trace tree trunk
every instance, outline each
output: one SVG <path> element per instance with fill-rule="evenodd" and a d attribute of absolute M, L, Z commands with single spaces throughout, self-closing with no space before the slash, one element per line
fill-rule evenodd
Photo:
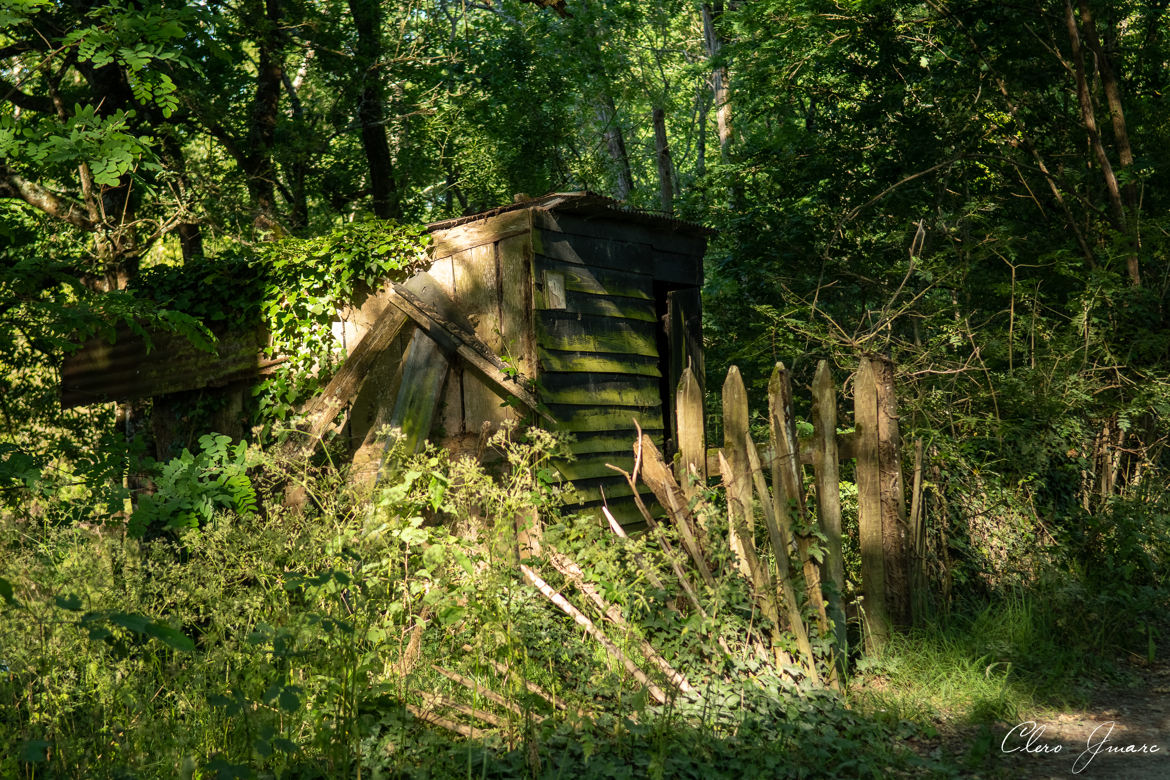
<path fill-rule="evenodd" d="M 1092 13 L 1087 0 L 1079 0 L 1080 19 L 1085 31 L 1085 40 L 1094 55 L 1110 115 L 1114 138 L 1121 169 L 1125 171 L 1133 166 L 1134 159 L 1123 108 L 1118 80 L 1108 53 L 1101 45 Z M 1140 264 L 1138 250 L 1140 242 L 1137 226 L 1138 193 L 1135 182 L 1129 180 L 1123 185 L 1121 193 L 1128 224 L 1129 251 L 1127 255 L 1127 269 L 1131 282 L 1135 287 L 1141 285 Z"/>
<path fill-rule="evenodd" d="M 611 161 L 614 177 L 614 196 L 617 200 L 626 201 L 634 188 L 632 173 L 621 127 L 618 121 L 616 105 L 610 93 L 606 92 L 599 97 L 597 111 L 597 119 L 602 128 L 602 133 Z"/>
<path fill-rule="evenodd" d="M 702 16 L 705 48 L 708 58 L 712 63 L 712 87 L 715 101 L 718 138 L 720 142 L 720 150 L 723 161 L 727 160 L 732 136 L 731 115 L 731 105 L 729 99 L 729 74 L 727 66 L 719 60 L 722 50 L 722 41 L 717 31 L 716 26 L 723 12 L 723 1 L 711 3 L 702 3 Z"/>
<path fill-rule="evenodd" d="M 668 215 L 673 214 L 673 206 L 674 192 L 672 176 L 672 162 L 667 138 L 664 109 L 660 108 L 654 108 L 652 114 L 655 136 L 656 158 L 660 187 L 660 198 L 662 209 Z"/>
<path fill-rule="evenodd" d="M 1102 142 L 1096 120 L 1085 70 L 1085 60 L 1075 13 L 1070 0 L 1065 1 L 1065 18 L 1073 62 L 1078 101 L 1089 142 L 1103 175 L 1108 198 L 1110 218 L 1114 229 L 1128 235 L 1128 223 L 1118 181 Z M 1127 260 L 1132 281 L 1135 285 L 1140 283 L 1136 254 L 1131 253 L 1131 257 Z"/>
<path fill-rule="evenodd" d="M 257 80 L 251 119 L 243 162 L 244 171 L 255 211 L 254 226 L 261 231 L 280 230 L 276 200 L 276 170 L 273 159 L 284 59 L 283 49 L 284 37 L 281 31 L 282 11 L 279 0 L 254 0 L 250 9 L 257 35 L 256 40 L 259 48 Z"/>
<path fill-rule="evenodd" d="M 382 14 L 379 0 L 348 0 L 358 38 L 356 66 L 361 80 L 361 91 L 358 114 L 362 143 L 367 162 L 373 211 L 378 218 L 387 219 L 398 215 L 399 204 L 394 183 L 394 164 L 386 133 L 383 106 L 383 93 L 379 62 L 382 52 Z"/>

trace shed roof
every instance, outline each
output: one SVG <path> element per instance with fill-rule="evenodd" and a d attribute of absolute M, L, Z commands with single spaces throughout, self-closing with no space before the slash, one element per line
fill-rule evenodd
<path fill-rule="evenodd" d="M 669 216 L 664 213 L 634 208 L 614 199 L 587 191 L 554 193 L 535 198 L 526 199 L 478 213 L 428 224 L 428 229 L 432 231 L 445 230 L 512 211 L 532 208 L 570 213 L 586 217 L 603 217 L 642 224 L 674 231 L 683 235 L 707 237 L 716 233 L 713 229 Z"/>

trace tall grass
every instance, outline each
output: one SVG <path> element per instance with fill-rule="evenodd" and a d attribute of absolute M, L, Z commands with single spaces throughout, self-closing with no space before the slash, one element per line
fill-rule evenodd
<path fill-rule="evenodd" d="M 548 444 L 501 443 L 504 474 L 490 480 L 479 467 L 432 451 L 404 464 L 373 496 L 355 493 L 337 473 L 310 480 L 309 512 L 287 512 L 259 470 L 252 472 L 259 503 L 217 513 L 200 527 L 162 530 L 143 542 L 116 525 L 94 529 L 7 516 L 0 525 L 0 581 L 12 587 L 0 590 L 0 777 L 600 777 L 887 776 L 925 765 L 895 743 L 892 730 L 848 710 L 838 696 L 797 686 L 771 674 L 749 655 L 714 662 L 709 628 L 682 621 L 663 607 L 665 597 L 634 574 L 646 551 L 644 539 L 618 544 L 585 518 L 562 517 L 545 539 L 580 560 L 592 580 L 627 615 L 628 627 L 610 634 L 627 653 L 648 637 L 701 686 L 699 694 L 655 706 L 615 659 L 517 577 L 513 559 L 515 518 L 535 511 L 556 519 L 557 487 L 540 482 Z M 731 644 L 753 616 L 730 602 L 719 626 Z M 469 740 L 451 731 L 451 724 L 477 730 Z"/>

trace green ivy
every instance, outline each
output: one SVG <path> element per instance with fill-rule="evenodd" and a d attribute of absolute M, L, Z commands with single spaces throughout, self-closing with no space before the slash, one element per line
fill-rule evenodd
<path fill-rule="evenodd" d="M 388 279 L 401 281 L 423 265 L 430 237 L 422 226 L 371 219 L 347 223 L 324 235 L 310 238 L 287 238 L 211 258 L 196 259 L 182 266 L 159 266 L 144 271 L 134 283 L 134 289 L 162 306 L 197 317 L 219 333 L 263 327 L 271 337 L 265 357 L 284 361 L 256 390 L 263 420 L 284 420 L 298 403 L 309 397 L 339 361 L 339 346 L 331 330 L 339 309 L 353 301 L 360 289 L 376 289 Z"/>

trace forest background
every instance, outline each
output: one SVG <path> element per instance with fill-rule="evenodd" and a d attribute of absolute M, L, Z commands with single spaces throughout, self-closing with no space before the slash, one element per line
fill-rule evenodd
<path fill-rule="evenodd" d="M 47 610 L 80 615 L 72 594 L 34 576 L 60 577 L 69 556 L 48 553 L 44 535 L 125 517 L 127 463 L 141 463 L 174 489 L 175 503 L 147 499 L 138 535 L 203 525 L 217 512 L 254 513 L 256 493 L 225 477 L 218 493 L 141 459 L 108 407 L 59 410 L 57 367 L 85 339 L 124 326 L 175 330 L 198 341 L 248 308 L 290 339 L 309 339 L 356 280 L 411 266 L 418 256 L 413 225 L 492 208 L 523 194 L 587 190 L 712 227 L 704 293 L 708 389 L 737 364 L 758 409 L 777 359 L 806 387 L 819 358 L 848 378 L 863 354 L 884 353 L 895 363 L 907 468 L 920 441 L 927 540 L 923 615 L 971 626 L 988 604 L 1015 604 L 1073 658 L 1083 649 L 1154 656 L 1164 603 L 1170 348 L 1166 306 L 1170 282 L 1170 117 L 1165 96 L 1170 70 L 1170 34 L 1164 1 L 954 2 L 748 0 L 731 3 L 489 0 L 485 2 L 257 0 L 230 2 L 0 0 L 0 483 L 8 546 L 21 552 L 0 581 L 10 612 L 44 598 Z M 5 683 L 28 712 L 6 725 L 21 771 L 55 759 L 56 737 L 14 672 Z M 1018 643 L 979 658 L 1013 665 L 1033 687 L 1075 674 Z M 210 440 L 190 458 L 218 474 L 247 475 L 265 455 Z M 264 436 L 313 391 L 287 377 L 257 398 Z M 130 612 L 93 609 L 119 631 L 153 638 L 182 653 L 188 639 L 156 620 L 127 627 Z M 295 300 L 274 307 L 237 274 L 258 264 Z M 359 761 L 358 738 L 338 755 L 322 747 L 314 760 Z M 718 397 L 708 393 L 713 427 L 718 428 Z M 1065 606 L 1034 617 L 1029 604 Z M 283 305 L 296 322 L 274 320 Z"/>

